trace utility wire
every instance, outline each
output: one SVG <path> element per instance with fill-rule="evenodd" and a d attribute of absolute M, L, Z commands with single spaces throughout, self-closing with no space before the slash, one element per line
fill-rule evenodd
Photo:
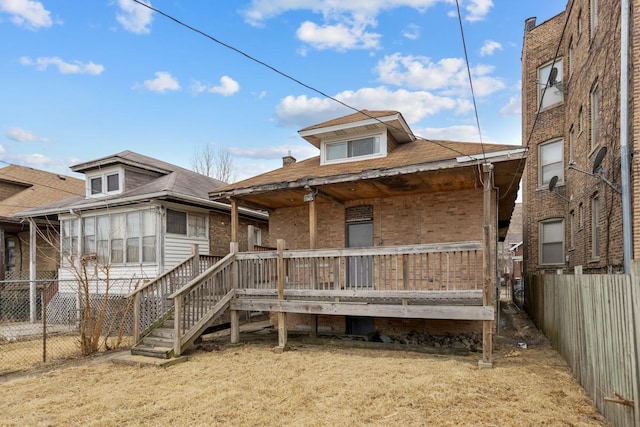
<path fill-rule="evenodd" d="M 462 41 L 466 65 L 474 109 L 477 127 L 483 156 L 483 159 L 486 163 L 486 158 L 482 136 L 478 112 L 471 73 L 469 61 L 467 51 L 466 43 L 460 9 L 459 2 L 460 1 L 456 0 L 457 12 Z"/>
<path fill-rule="evenodd" d="M 370 115 L 363 111 L 327 94 L 323 91 L 303 82 L 289 74 L 284 72 L 273 66 L 243 51 L 208 34 L 203 31 L 188 24 L 140 0 L 131 0 L 136 3 L 149 9 L 184 27 L 205 37 L 216 43 L 241 55 L 254 62 L 265 67 L 287 79 L 343 106 L 349 109 L 360 113 L 393 129 L 399 130 L 403 130 L 383 122 L 377 118 Z M 411 132 L 411 135 L 415 138 L 430 142 L 434 144 L 463 156 L 479 160 L 472 155 L 466 154 L 460 151 L 434 140 L 421 137 Z M 484 156 L 484 146 L 483 149 L 483 158 Z M 477 109 L 476 111 L 476 119 L 477 117 Z"/>

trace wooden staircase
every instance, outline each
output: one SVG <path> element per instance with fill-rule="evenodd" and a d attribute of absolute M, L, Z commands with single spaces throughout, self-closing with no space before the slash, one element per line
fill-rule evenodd
<path fill-rule="evenodd" d="M 232 284 L 231 273 L 235 254 L 230 254 L 217 262 L 213 262 L 201 272 L 201 264 L 195 255 L 178 266 L 132 293 L 129 297 L 134 297 L 134 330 L 135 344 L 131 350 L 132 355 L 169 359 L 180 355 L 210 326 L 225 313 L 235 295 Z"/>

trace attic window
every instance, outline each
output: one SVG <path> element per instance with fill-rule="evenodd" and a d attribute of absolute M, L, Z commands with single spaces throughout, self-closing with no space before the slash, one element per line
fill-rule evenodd
<path fill-rule="evenodd" d="M 87 197 L 99 197 L 109 195 L 117 194 L 122 192 L 123 175 L 123 171 L 119 169 L 110 169 L 108 170 L 104 170 L 97 173 L 88 174 L 87 179 Z"/>
<path fill-rule="evenodd" d="M 382 134 L 380 135 L 372 135 L 354 139 L 331 142 L 323 142 L 322 147 L 322 156 L 323 164 L 341 162 L 355 160 L 361 160 L 365 158 L 372 158 L 386 156 L 386 135 Z"/>

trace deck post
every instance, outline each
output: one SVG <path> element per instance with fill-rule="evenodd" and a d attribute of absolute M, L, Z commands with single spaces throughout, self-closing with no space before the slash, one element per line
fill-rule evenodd
<path fill-rule="evenodd" d="M 198 276 L 200 273 L 199 245 L 197 244 L 193 244 L 192 247 L 192 257 L 193 261 L 192 268 L 192 279 Z"/>
<path fill-rule="evenodd" d="M 254 233 L 255 227 L 252 225 L 248 225 L 247 228 L 247 250 L 250 251 L 254 251 L 255 249 L 255 238 Z"/>
<path fill-rule="evenodd" d="M 238 344 L 240 340 L 239 335 L 239 312 L 236 310 L 230 310 L 230 344 Z M 239 267 L 237 261 L 234 261 L 232 265 L 232 271 L 231 275 L 232 287 L 235 291 L 239 286 Z M 230 244 L 230 253 L 236 254 L 238 251 L 238 243 L 233 241 Z"/>
<path fill-rule="evenodd" d="M 134 341 L 133 345 L 137 344 L 140 338 L 140 300 L 141 302 L 140 292 L 136 292 L 134 297 L 133 318 L 134 316 L 133 331 Z"/>
<path fill-rule="evenodd" d="M 492 287 L 491 256 L 491 199 L 493 183 L 492 181 L 493 173 L 493 165 L 489 163 L 482 164 L 482 173 L 484 186 L 483 201 L 483 306 L 491 306 L 492 304 L 490 292 Z M 483 355 L 482 359 L 479 363 L 479 368 L 492 368 L 493 364 L 492 357 L 492 337 L 493 320 L 483 320 Z"/>
<path fill-rule="evenodd" d="M 286 244 L 284 239 L 277 239 L 277 251 L 278 255 L 277 262 L 277 273 L 278 295 L 278 300 L 283 302 L 284 298 L 285 271 L 284 264 L 284 251 Z M 279 340 L 278 347 L 283 350 L 287 344 L 287 316 L 285 312 L 278 312 L 277 319 L 278 317 L 278 336 Z"/>
<path fill-rule="evenodd" d="M 310 241 L 310 249 L 317 249 L 318 221 L 316 200 L 315 196 L 309 203 L 309 219 Z M 313 289 L 318 288 L 318 271 L 316 258 L 310 258 L 311 266 L 311 285 Z M 317 337 L 317 315 L 311 315 L 311 337 Z"/>
<path fill-rule="evenodd" d="M 231 199 L 231 213 L 230 211 L 231 219 L 231 242 L 239 242 L 238 235 L 238 228 L 239 222 L 238 207 L 236 199 Z"/>
<path fill-rule="evenodd" d="M 182 305 L 182 298 L 183 297 L 179 296 L 174 299 L 175 308 L 174 317 L 174 343 L 173 345 L 174 357 L 177 357 L 181 355 L 181 333 Z"/>

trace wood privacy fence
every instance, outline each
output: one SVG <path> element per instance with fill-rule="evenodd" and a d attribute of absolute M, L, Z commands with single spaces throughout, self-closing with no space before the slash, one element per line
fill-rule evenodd
<path fill-rule="evenodd" d="M 636 426 L 640 425 L 640 296 L 640 261 L 635 261 L 632 275 L 585 275 L 580 273 L 573 275 L 549 275 L 531 274 L 526 277 L 525 308 L 536 325 L 550 340 L 552 344 L 570 365 L 576 378 L 591 397 L 601 413 L 616 426 Z"/>

